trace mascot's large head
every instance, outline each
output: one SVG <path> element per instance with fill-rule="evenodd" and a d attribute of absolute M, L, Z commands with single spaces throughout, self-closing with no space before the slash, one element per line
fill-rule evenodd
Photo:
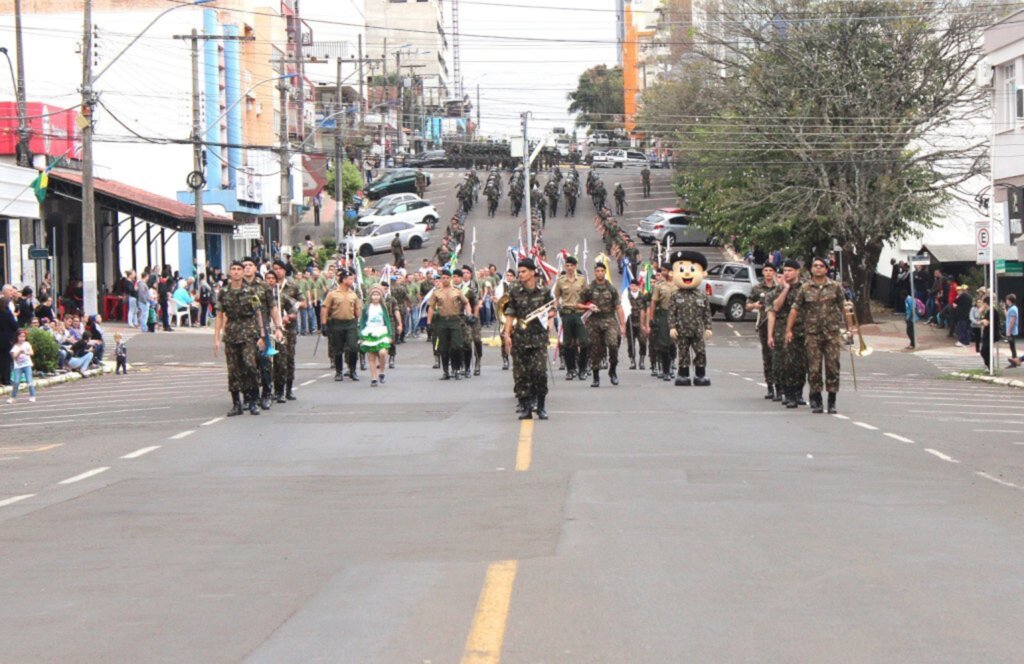
<path fill-rule="evenodd" d="M 702 253 L 685 250 L 676 250 L 670 255 L 671 271 L 673 283 L 677 288 L 690 290 L 698 288 L 701 284 L 708 266 L 707 258 Z"/>

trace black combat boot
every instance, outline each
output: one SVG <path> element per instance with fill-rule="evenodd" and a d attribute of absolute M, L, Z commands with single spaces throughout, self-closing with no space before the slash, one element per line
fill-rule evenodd
<path fill-rule="evenodd" d="M 350 365 L 348 374 L 347 374 L 351 381 L 356 382 L 360 381 L 354 364 Z"/>
<path fill-rule="evenodd" d="M 502 359 L 502 370 L 506 371 L 509 370 L 509 360 L 508 356 L 503 356 Z"/>
<path fill-rule="evenodd" d="M 591 383 L 591 387 L 596 388 L 600 386 L 600 370 L 596 368 L 593 372 L 593 378 Z"/>
<path fill-rule="evenodd" d="M 618 386 L 619 382 L 617 375 L 617 363 L 612 362 L 614 363 L 610 363 L 608 373 L 610 382 L 614 386 Z"/>
<path fill-rule="evenodd" d="M 799 406 L 798 397 L 799 392 L 798 391 L 799 388 L 795 388 L 789 387 L 786 392 L 787 399 L 784 403 L 785 407 L 788 408 L 794 409 Z"/>
<path fill-rule="evenodd" d="M 480 376 L 481 372 L 481 359 L 480 355 L 477 355 L 474 362 L 473 373 L 474 376 Z"/>
<path fill-rule="evenodd" d="M 767 400 L 774 400 L 775 396 L 775 392 L 773 384 L 769 383 L 767 385 L 767 390 L 766 394 L 764 398 Z"/>
<path fill-rule="evenodd" d="M 630 361 L 629 370 L 635 370 L 637 369 L 637 365 L 636 361 L 635 356 L 630 358 Z"/>
<path fill-rule="evenodd" d="M 674 372 L 671 369 L 671 357 L 669 351 L 667 349 L 661 353 L 661 370 L 658 375 L 664 380 L 668 380 L 667 376 L 672 376 Z"/>
<path fill-rule="evenodd" d="M 544 396 L 539 396 L 536 401 L 536 412 L 538 419 L 543 420 L 548 420 L 548 415 L 545 406 L 546 395 Z"/>
<path fill-rule="evenodd" d="M 519 413 L 518 420 L 525 420 L 532 419 L 532 410 L 531 403 L 529 399 L 519 399 Z"/>
<path fill-rule="evenodd" d="M 586 380 L 590 373 L 589 356 L 589 350 L 582 346 L 579 350 L 579 354 L 577 360 L 577 365 L 578 369 L 577 374 L 579 380 Z"/>
<path fill-rule="evenodd" d="M 792 393 L 791 388 L 785 387 L 780 387 L 777 392 L 777 396 L 781 393 L 781 399 L 780 401 L 782 406 L 788 408 L 791 401 Z"/>
<path fill-rule="evenodd" d="M 390 369 L 394 369 L 395 367 L 395 358 L 392 354 L 392 356 L 389 356 L 388 368 Z"/>
<path fill-rule="evenodd" d="M 269 410 L 271 407 L 271 393 L 270 388 L 264 387 L 260 396 L 259 401 L 259 407 L 263 410 Z"/>
<path fill-rule="evenodd" d="M 277 403 L 282 404 L 286 402 L 284 395 L 284 388 L 283 386 L 279 389 L 275 387 L 274 397 L 274 401 Z"/>
<path fill-rule="evenodd" d="M 227 417 L 232 417 L 243 414 L 243 411 L 240 393 L 237 391 L 232 391 L 231 393 L 233 406 L 227 414 Z"/>
<path fill-rule="evenodd" d="M 804 406 L 808 405 L 802 396 L 803 392 L 803 384 L 798 387 L 794 388 L 794 393 L 796 401 L 798 406 Z"/>
<path fill-rule="evenodd" d="M 688 386 L 692 385 L 688 366 L 679 370 L 678 375 L 675 380 L 675 386 Z"/>
<path fill-rule="evenodd" d="M 784 386 L 775 383 L 774 388 L 775 392 L 772 401 L 778 403 L 783 401 L 785 397 L 784 390 Z"/>
<path fill-rule="evenodd" d="M 639 370 L 641 371 L 645 370 L 645 357 L 641 354 L 639 361 Z"/>
<path fill-rule="evenodd" d="M 362 371 L 368 371 L 367 366 L 365 353 L 359 352 L 359 369 Z"/>
<path fill-rule="evenodd" d="M 286 390 L 285 394 L 286 400 L 291 401 L 297 400 L 293 392 L 293 381 L 289 380 L 286 384 Z"/>
<path fill-rule="evenodd" d="M 828 392 L 827 410 L 828 414 L 836 414 L 837 412 L 836 404 L 837 392 Z"/>
<path fill-rule="evenodd" d="M 472 351 L 465 351 L 463 358 L 463 364 L 464 370 L 463 374 L 465 378 L 469 379 L 471 375 L 472 355 Z"/>
<path fill-rule="evenodd" d="M 821 393 L 810 393 L 809 396 L 811 408 L 811 412 L 814 413 L 819 414 L 823 413 L 823 408 L 822 397 Z"/>
<path fill-rule="evenodd" d="M 566 370 L 566 361 L 564 352 L 559 352 L 559 370 Z"/>
<path fill-rule="evenodd" d="M 342 382 L 344 374 L 343 373 L 343 369 L 339 363 L 339 368 L 335 371 L 334 382 Z"/>
<path fill-rule="evenodd" d="M 434 356 L 434 363 L 432 367 L 434 370 L 441 368 L 440 359 L 440 358 L 439 354 L 435 353 Z"/>
<path fill-rule="evenodd" d="M 710 386 L 711 382 L 709 378 L 706 377 L 706 367 L 695 367 L 695 377 L 693 382 L 695 386 Z"/>
<path fill-rule="evenodd" d="M 251 415 L 260 415 L 259 393 L 256 389 L 250 393 L 249 398 L 247 405 L 247 409 Z"/>

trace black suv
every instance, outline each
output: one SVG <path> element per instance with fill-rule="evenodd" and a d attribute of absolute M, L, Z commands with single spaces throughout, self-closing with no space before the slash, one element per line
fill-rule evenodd
<path fill-rule="evenodd" d="M 406 160 L 405 165 L 411 167 L 442 167 L 448 165 L 445 149 L 437 150 L 427 151 Z"/>
<path fill-rule="evenodd" d="M 366 193 L 369 200 L 376 200 L 384 196 L 397 193 L 416 193 L 416 176 L 417 170 L 413 168 L 401 168 L 386 173 L 367 187 Z M 431 182 L 431 176 L 425 173 L 427 187 Z"/>

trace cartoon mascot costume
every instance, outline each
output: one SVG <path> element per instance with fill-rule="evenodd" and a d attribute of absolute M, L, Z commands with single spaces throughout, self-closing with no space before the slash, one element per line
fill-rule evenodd
<path fill-rule="evenodd" d="M 669 312 L 669 324 L 670 336 L 677 345 L 678 374 L 674 384 L 678 386 L 691 386 L 690 367 L 692 350 L 695 373 L 691 384 L 698 386 L 709 386 L 711 381 L 706 377 L 706 361 L 705 340 L 711 338 L 712 332 L 710 304 L 702 284 L 708 264 L 705 256 L 699 252 L 680 250 L 672 253 L 669 260 L 671 264 L 673 282 L 677 289 L 670 299 Z"/>

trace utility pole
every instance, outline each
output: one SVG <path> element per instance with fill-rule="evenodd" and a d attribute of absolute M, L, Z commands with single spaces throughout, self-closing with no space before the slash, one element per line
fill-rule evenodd
<path fill-rule="evenodd" d="M 360 111 L 359 115 L 360 125 L 360 130 L 362 129 L 364 122 L 365 104 L 364 83 L 365 85 L 363 53 L 363 40 L 361 32 L 358 36 L 358 63 L 359 79 Z"/>
<path fill-rule="evenodd" d="M 93 113 L 95 101 L 93 89 L 93 47 L 92 0 L 84 0 L 84 19 L 82 57 L 83 66 L 81 123 L 82 127 L 82 205 L 81 222 L 83 305 L 85 316 L 98 314 L 98 300 L 95 201 L 93 165 Z"/>
<path fill-rule="evenodd" d="M 387 109 L 389 105 L 387 100 L 388 94 L 387 78 L 388 74 L 387 69 L 387 38 L 383 37 L 383 44 L 382 62 L 383 70 L 383 81 L 382 85 L 384 108 Z M 381 122 L 381 147 L 384 153 L 384 167 L 387 163 L 386 135 L 386 119 L 384 113 L 382 113 Z"/>
<path fill-rule="evenodd" d="M 288 97 L 289 87 L 286 79 L 282 79 L 279 84 L 279 101 L 281 110 L 279 123 L 280 143 L 280 170 L 281 174 L 279 203 L 280 207 L 280 214 L 281 242 L 285 242 L 284 233 L 287 226 L 286 221 L 290 215 L 291 194 L 290 177 L 290 163 L 288 125 Z"/>
<path fill-rule="evenodd" d="M 526 226 L 527 250 L 531 249 L 533 245 L 532 230 L 532 215 L 531 192 L 530 165 L 530 156 L 528 136 L 528 120 L 529 112 L 525 112 L 521 114 L 522 119 L 523 141 L 524 183 L 526 215 Z"/>
<path fill-rule="evenodd" d="M 479 138 L 481 120 L 480 97 L 480 87 L 479 82 L 476 87 L 476 100 L 477 122 L 476 134 Z"/>
<path fill-rule="evenodd" d="M 294 12 L 296 48 L 295 55 L 297 66 L 298 119 L 297 128 L 297 138 L 301 146 L 304 137 L 304 65 L 302 35 L 302 23 L 300 11 L 300 0 L 294 0 Z"/>
<path fill-rule="evenodd" d="M 396 156 L 401 149 L 403 133 L 404 99 L 404 89 L 401 72 L 401 49 L 395 52 L 396 64 L 396 83 L 398 102 L 398 114 L 396 123 L 397 131 Z"/>
<path fill-rule="evenodd" d="M 337 107 L 335 111 L 335 132 L 334 136 L 335 148 L 335 177 L 336 221 L 336 238 L 337 246 L 341 247 L 344 235 L 343 202 L 343 179 L 345 155 L 342 124 L 344 120 L 342 92 L 341 84 L 342 80 L 342 57 L 337 57 L 336 93 Z"/>
<path fill-rule="evenodd" d="M 19 166 L 27 167 L 31 165 L 29 158 L 29 132 L 27 124 L 26 109 L 25 80 L 23 46 L 21 4 L 21 0 L 14 1 L 15 20 L 16 60 L 17 76 L 17 86 L 16 95 L 18 115 L 18 122 L 19 144 L 17 162 Z"/>

